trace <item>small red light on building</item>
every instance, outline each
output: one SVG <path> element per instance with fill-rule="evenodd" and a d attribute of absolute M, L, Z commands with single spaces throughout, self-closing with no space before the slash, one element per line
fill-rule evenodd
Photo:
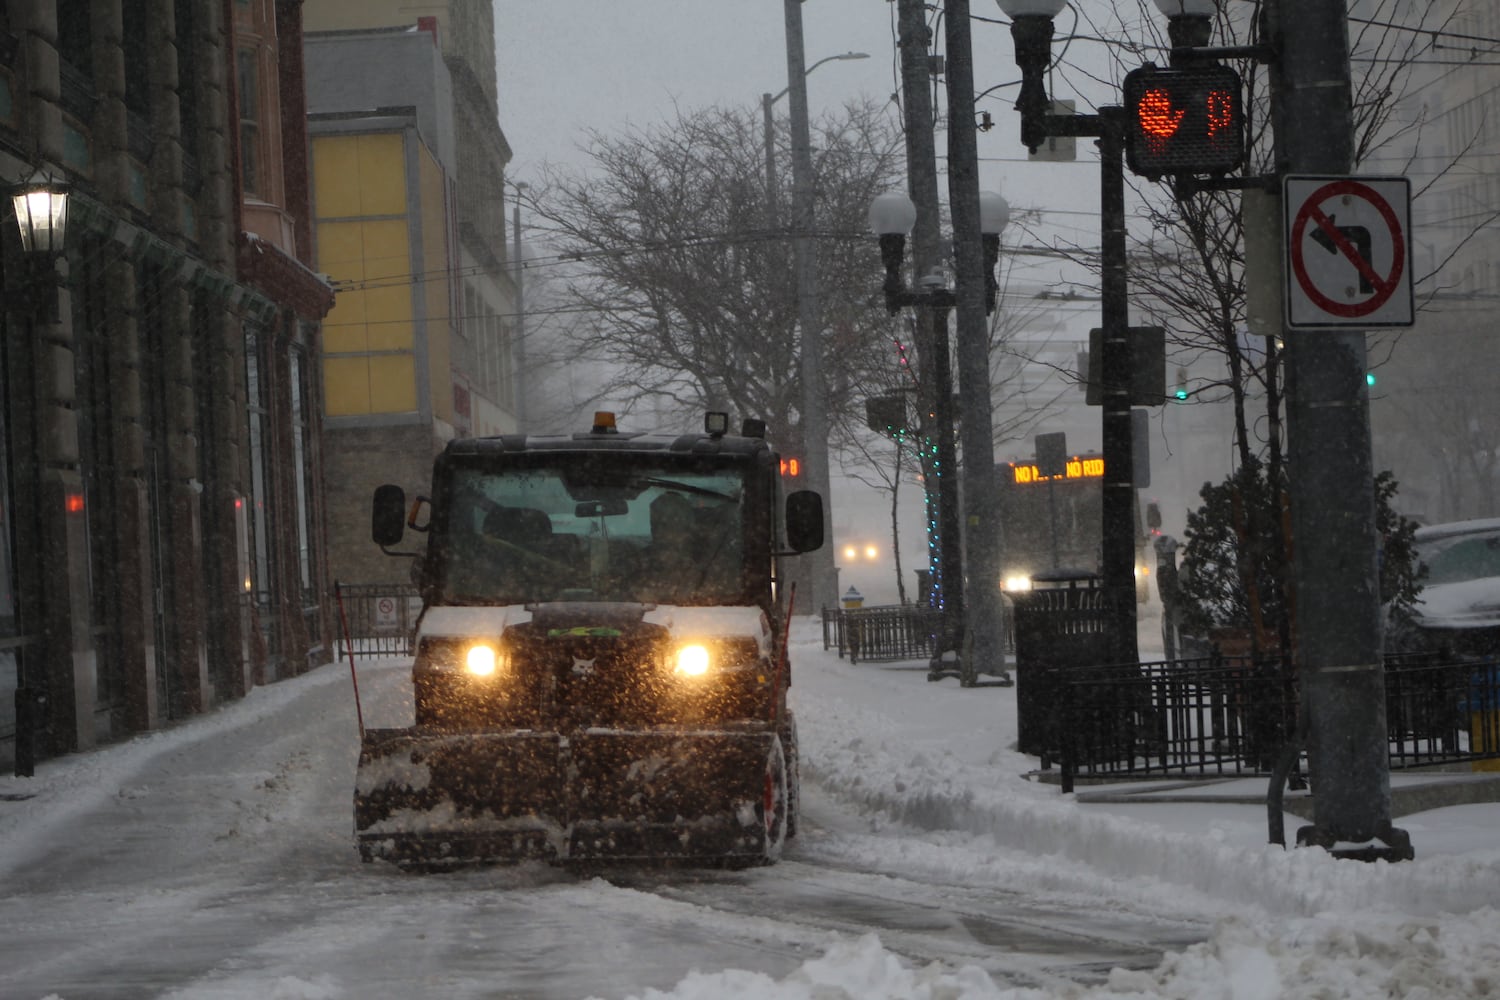
<path fill-rule="evenodd" d="M 65 511 L 70 514 L 75 514 L 83 512 L 85 505 L 84 495 L 80 493 L 68 493 L 65 498 Z"/>

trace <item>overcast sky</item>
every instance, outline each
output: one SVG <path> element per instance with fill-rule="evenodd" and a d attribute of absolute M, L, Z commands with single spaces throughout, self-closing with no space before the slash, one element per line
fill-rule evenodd
<path fill-rule="evenodd" d="M 762 93 L 778 93 L 788 86 L 784 4 L 768 0 L 752 3 L 717 0 L 495 0 L 501 124 L 515 154 L 508 175 L 523 182 L 544 161 L 588 165 L 577 148 L 587 128 L 612 134 L 631 126 L 645 128 L 673 118 L 676 105 L 688 110 L 716 104 L 758 108 Z M 827 62 L 807 77 L 812 116 L 862 95 L 882 101 L 899 90 L 894 21 L 897 6 L 888 0 L 805 0 L 803 11 L 805 65 L 842 52 L 866 52 L 869 60 Z M 1081 143 L 1079 163 L 1064 165 L 1027 163 L 1012 108 L 1018 88 L 1012 84 L 980 101 L 979 107 L 993 115 L 996 127 L 980 135 L 981 187 L 1002 192 L 1017 208 L 1047 207 L 1060 227 L 1097 234 L 1099 172 L 1092 147 Z M 976 92 L 1019 81 L 1008 26 L 993 0 L 972 0 Z M 1085 55 L 1076 44 L 1069 52 L 1070 61 Z M 785 97 L 776 104 L 778 116 L 786 114 Z"/>

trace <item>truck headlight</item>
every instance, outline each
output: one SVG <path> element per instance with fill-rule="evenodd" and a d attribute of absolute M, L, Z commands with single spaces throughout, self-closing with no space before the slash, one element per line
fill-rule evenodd
<path fill-rule="evenodd" d="M 465 654 L 465 670 L 469 675 L 480 678 L 487 678 L 495 675 L 502 665 L 502 660 L 500 654 L 494 646 L 487 643 L 478 643 L 468 648 Z"/>
<path fill-rule="evenodd" d="M 707 673 L 710 665 L 710 657 L 708 649 L 704 645 L 693 644 L 680 647 L 677 651 L 675 658 L 675 673 L 682 676 L 691 677 L 700 677 Z"/>
<path fill-rule="evenodd" d="M 1032 587 L 1031 577 L 1023 574 L 1019 574 L 1006 577 L 1004 584 L 1004 589 L 1010 592 L 1029 591 Z"/>

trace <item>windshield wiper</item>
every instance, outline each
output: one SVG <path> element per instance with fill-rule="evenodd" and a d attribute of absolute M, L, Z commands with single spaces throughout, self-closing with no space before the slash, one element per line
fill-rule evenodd
<path fill-rule="evenodd" d="M 677 490 L 696 495 L 710 497 L 729 502 L 738 502 L 739 496 L 724 493 L 696 485 L 658 477 L 641 477 L 631 480 L 630 486 L 654 486 L 666 489 Z"/>

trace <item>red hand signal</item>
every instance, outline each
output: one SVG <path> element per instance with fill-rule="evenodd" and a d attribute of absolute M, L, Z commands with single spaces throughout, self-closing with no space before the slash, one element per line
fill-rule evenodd
<path fill-rule="evenodd" d="M 1164 146 L 1176 133 L 1185 114 L 1185 109 L 1173 109 L 1170 93 L 1164 89 L 1150 88 L 1143 93 L 1137 111 L 1139 125 L 1154 153 L 1160 154 Z"/>

